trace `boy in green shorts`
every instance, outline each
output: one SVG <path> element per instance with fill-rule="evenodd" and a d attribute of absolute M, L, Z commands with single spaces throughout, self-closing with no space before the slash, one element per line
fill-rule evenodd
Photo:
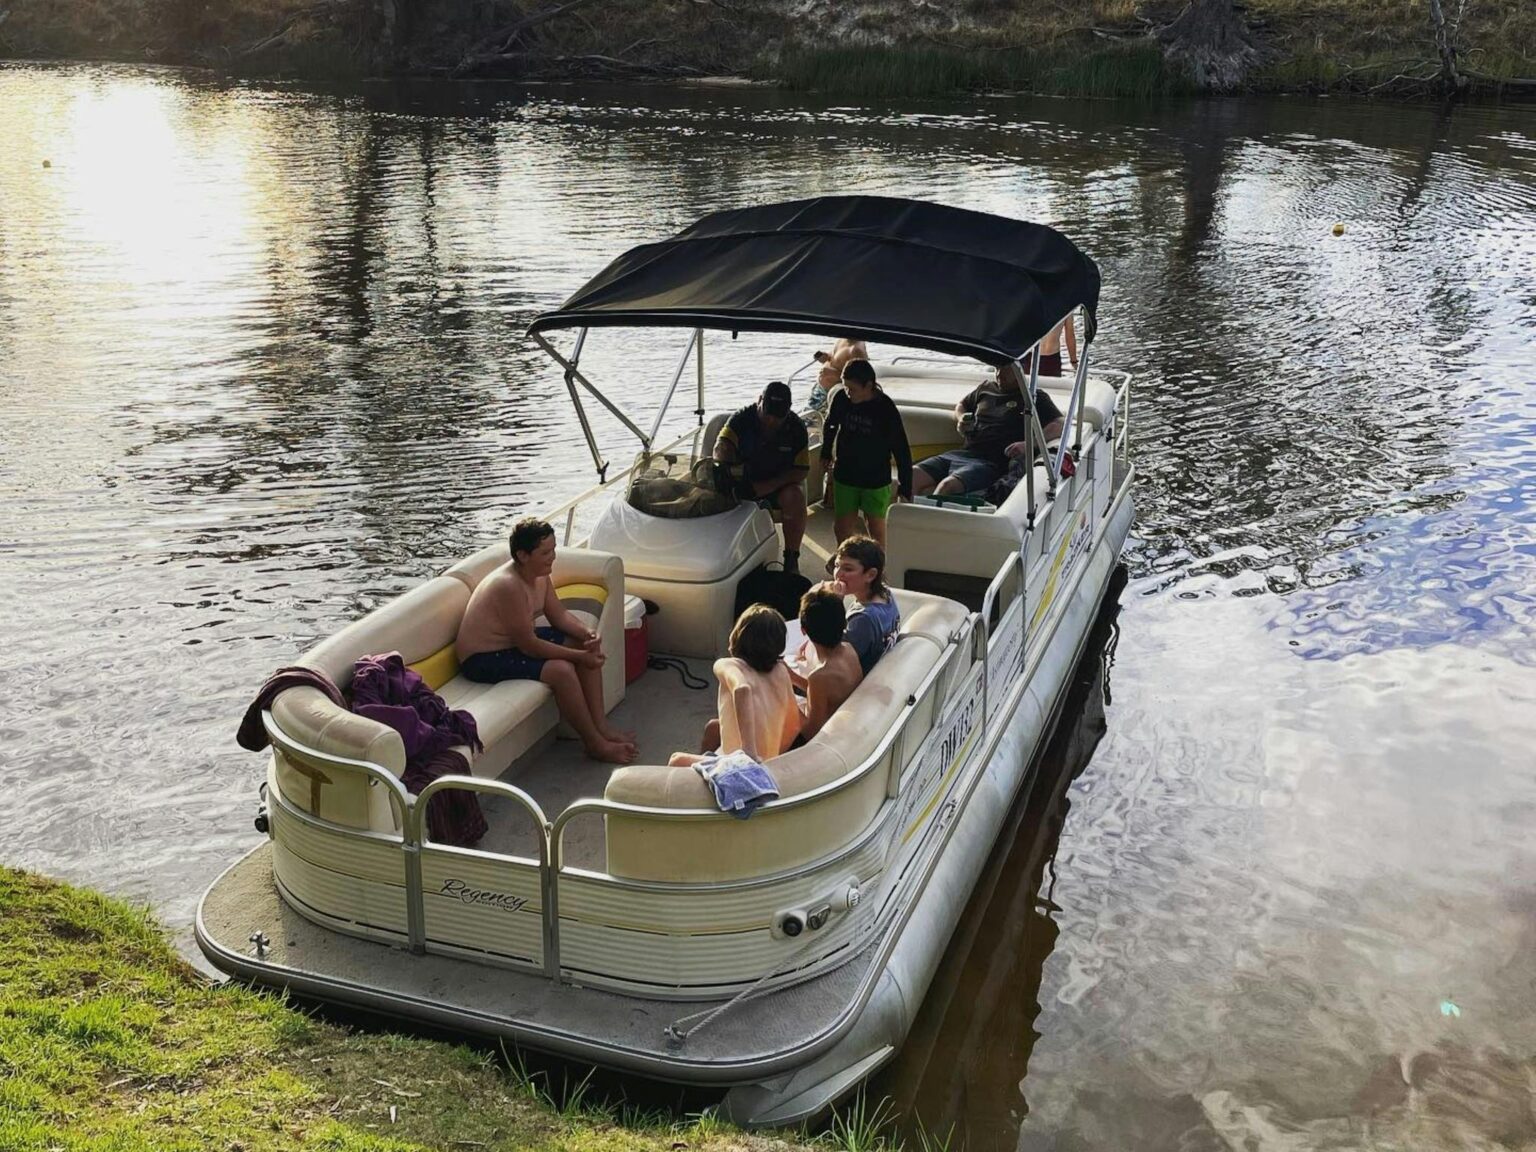
<path fill-rule="evenodd" d="M 863 530 L 884 548 L 886 540 L 886 516 L 892 499 L 891 460 L 896 460 L 898 499 L 908 502 L 912 495 L 912 456 L 898 408 L 878 384 L 873 366 L 865 359 L 853 359 L 845 367 L 842 374 L 843 391 L 835 397 L 823 426 L 823 459 L 833 459 L 832 473 L 835 482 L 833 494 L 834 532 L 839 541 L 861 533 L 860 516 L 866 526 Z"/>

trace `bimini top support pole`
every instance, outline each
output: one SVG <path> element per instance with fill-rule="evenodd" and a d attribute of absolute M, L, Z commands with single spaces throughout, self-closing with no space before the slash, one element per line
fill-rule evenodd
<path fill-rule="evenodd" d="M 705 375 L 703 329 L 696 329 L 696 338 L 695 345 L 697 376 L 697 394 L 695 414 L 700 427 L 704 425 L 705 405 Z"/>
<path fill-rule="evenodd" d="M 571 358 L 565 358 L 540 332 L 531 333 L 532 337 L 564 370 L 564 377 L 590 450 L 595 461 L 600 478 L 605 480 L 606 464 L 599 451 L 577 389 L 578 384 L 589 393 L 608 411 L 636 436 L 645 452 L 650 452 L 651 440 L 634 422 L 630 417 L 612 402 L 585 377 L 578 367 L 579 357 L 588 332 L 588 328 L 582 328 Z"/>
<path fill-rule="evenodd" d="M 605 483 L 608 464 L 603 457 L 598 446 L 576 384 L 579 375 L 577 366 L 588 330 L 581 328 L 571 358 L 564 358 L 542 334 L 534 333 L 533 338 L 546 352 L 553 359 L 565 369 L 564 380 L 600 481 Z"/>
<path fill-rule="evenodd" d="M 687 366 L 688 360 L 701 336 L 700 330 L 695 329 L 690 335 L 679 359 L 677 367 L 668 390 L 656 415 L 649 436 L 649 441 L 654 442 L 659 432 L 667 411 L 679 386 L 683 374 Z"/>

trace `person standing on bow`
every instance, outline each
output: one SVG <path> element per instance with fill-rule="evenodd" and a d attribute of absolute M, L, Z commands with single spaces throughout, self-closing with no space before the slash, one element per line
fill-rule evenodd
<path fill-rule="evenodd" d="M 720 431 L 713 448 L 713 459 L 730 467 L 737 495 L 780 512 L 784 541 L 783 561 L 786 572 L 796 572 L 807 519 L 807 503 L 802 485 L 809 473 L 808 432 L 801 418 L 792 411 L 792 398 L 788 386 L 780 381 L 769 382 L 756 402 L 733 413 Z"/>
<path fill-rule="evenodd" d="M 1074 319 L 1070 315 L 1041 341 L 1039 375 L 1045 377 L 1063 377 L 1063 367 L 1061 350 L 1064 336 L 1071 367 L 1075 369 L 1079 360 Z M 1026 374 L 1030 367 L 1030 356 L 1026 355 L 1022 363 Z"/>
<path fill-rule="evenodd" d="M 843 378 L 843 372 L 849 362 L 856 359 L 868 360 L 868 351 L 862 339 L 838 338 L 830 352 L 818 351 L 813 354 L 813 359 L 821 365 L 818 374 L 818 385 L 823 393 L 830 393 Z"/>
<path fill-rule="evenodd" d="M 859 533 L 861 515 L 869 537 L 883 548 L 886 544 L 886 516 L 892 500 L 891 464 L 895 460 L 899 500 L 910 501 L 913 489 L 913 460 L 899 409 L 877 382 L 875 371 L 867 359 L 853 359 L 844 368 L 841 381 L 845 388 L 834 399 L 823 430 L 823 460 L 832 457 L 835 484 L 833 500 L 835 538 L 841 542 Z"/>

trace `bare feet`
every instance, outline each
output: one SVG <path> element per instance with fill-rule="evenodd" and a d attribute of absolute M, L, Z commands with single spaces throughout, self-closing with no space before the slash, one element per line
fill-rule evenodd
<path fill-rule="evenodd" d="M 632 730 L 613 729 L 604 724 L 599 727 L 599 734 L 612 742 L 634 744 L 636 741 L 636 732 Z"/>
<path fill-rule="evenodd" d="M 623 765 L 631 764 L 636 758 L 638 750 L 634 743 L 611 740 L 604 740 L 585 748 L 589 757 L 604 762 Z"/>

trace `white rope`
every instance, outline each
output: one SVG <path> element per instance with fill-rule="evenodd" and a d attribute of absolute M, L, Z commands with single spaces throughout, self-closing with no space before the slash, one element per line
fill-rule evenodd
<path fill-rule="evenodd" d="M 774 966 L 746 988 L 727 1001 L 711 1009 L 702 1010 L 676 1019 L 663 1030 L 667 1039 L 674 1044 L 681 1044 L 714 1021 L 717 1017 L 738 1004 L 743 1003 L 761 988 L 764 983 L 789 968 L 817 942 L 813 935 L 787 958 Z M 693 1028 L 682 1028 L 678 1026 L 700 1017 L 705 1017 Z"/>

